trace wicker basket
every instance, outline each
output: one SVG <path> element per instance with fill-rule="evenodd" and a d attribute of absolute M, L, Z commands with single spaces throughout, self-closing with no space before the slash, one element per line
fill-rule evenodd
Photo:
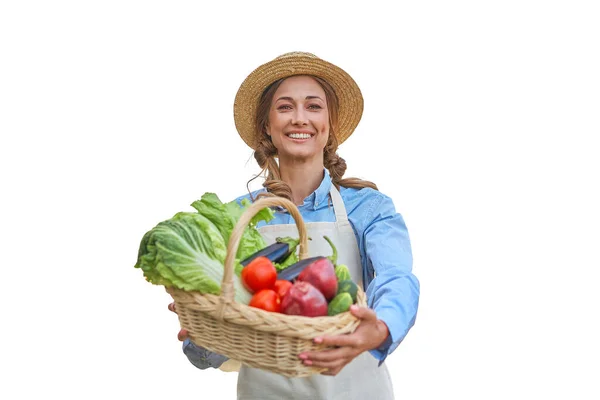
<path fill-rule="evenodd" d="M 303 377 L 325 371 L 318 368 L 304 365 L 298 356 L 301 352 L 320 350 L 326 346 L 315 344 L 312 339 L 324 335 L 335 335 L 352 333 L 360 323 L 349 311 L 334 316 L 314 317 L 294 316 L 266 311 L 235 302 L 232 277 L 234 272 L 234 261 L 242 234 L 252 218 L 265 207 L 281 206 L 287 209 L 294 219 L 299 233 L 299 259 L 305 259 L 307 255 L 307 235 L 305 226 L 297 207 L 289 200 L 277 197 L 258 199 L 244 212 L 233 231 L 229 241 L 221 294 L 215 295 L 184 291 L 174 288 L 166 288 L 167 292 L 174 298 L 181 327 L 187 330 L 192 341 L 198 345 L 254 368 L 258 368 L 289 377 Z M 365 293 L 359 288 L 357 298 L 358 305 L 366 305 Z"/>

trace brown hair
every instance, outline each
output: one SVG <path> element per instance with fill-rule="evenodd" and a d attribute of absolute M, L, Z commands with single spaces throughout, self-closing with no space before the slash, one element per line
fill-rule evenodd
<path fill-rule="evenodd" d="M 261 96 L 257 110 L 255 131 L 259 139 L 254 155 L 258 165 L 262 168 L 261 175 L 266 178 L 263 185 L 271 195 L 279 196 L 292 200 L 292 192 L 288 184 L 281 180 L 279 166 L 276 160 L 277 150 L 266 131 L 271 103 L 277 89 L 286 78 L 282 78 L 274 82 L 266 88 Z M 333 183 L 339 191 L 340 186 L 358 189 L 368 187 L 377 190 L 377 186 L 374 183 L 356 178 L 342 178 L 347 168 L 345 160 L 337 154 L 338 142 L 335 133 L 338 126 L 338 115 L 339 103 L 333 87 L 326 81 L 316 76 L 312 76 L 324 90 L 329 114 L 329 122 L 330 128 L 328 140 L 324 149 L 324 166 L 328 169 Z M 248 180 L 248 184 L 257 177 Z M 269 194 L 261 194 L 257 197 L 265 196 Z"/>

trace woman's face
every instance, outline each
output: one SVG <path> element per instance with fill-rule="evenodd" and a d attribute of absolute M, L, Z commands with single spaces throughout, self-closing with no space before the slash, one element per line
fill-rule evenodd
<path fill-rule="evenodd" d="M 322 161 L 323 151 L 328 139 L 329 131 L 329 114 L 324 89 L 310 76 L 294 76 L 287 79 L 280 84 L 273 97 L 269 113 L 269 121 L 267 127 L 267 132 L 271 137 L 273 144 L 277 149 L 279 158 L 307 159 L 319 156 Z"/>

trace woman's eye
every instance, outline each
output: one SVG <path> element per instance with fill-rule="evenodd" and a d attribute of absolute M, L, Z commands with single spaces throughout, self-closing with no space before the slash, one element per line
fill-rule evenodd
<path fill-rule="evenodd" d="M 293 108 L 289 105 L 281 105 L 276 109 L 281 110 L 289 110 Z"/>
<path fill-rule="evenodd" d="M 317 109 L 321 109 L 322 107 L 320 105 L 316 104 L 312 104 L 307 108 L 315 110 Z"/>

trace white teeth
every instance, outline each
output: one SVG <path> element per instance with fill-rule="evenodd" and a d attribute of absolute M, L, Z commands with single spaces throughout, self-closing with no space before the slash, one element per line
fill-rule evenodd
<path fill-rule="evenodd" d="M 308 139 L 312 136 L 310 134 L 298 133 L 293 133 L 289 134 L 289 137 L 295 139 Z"/>

